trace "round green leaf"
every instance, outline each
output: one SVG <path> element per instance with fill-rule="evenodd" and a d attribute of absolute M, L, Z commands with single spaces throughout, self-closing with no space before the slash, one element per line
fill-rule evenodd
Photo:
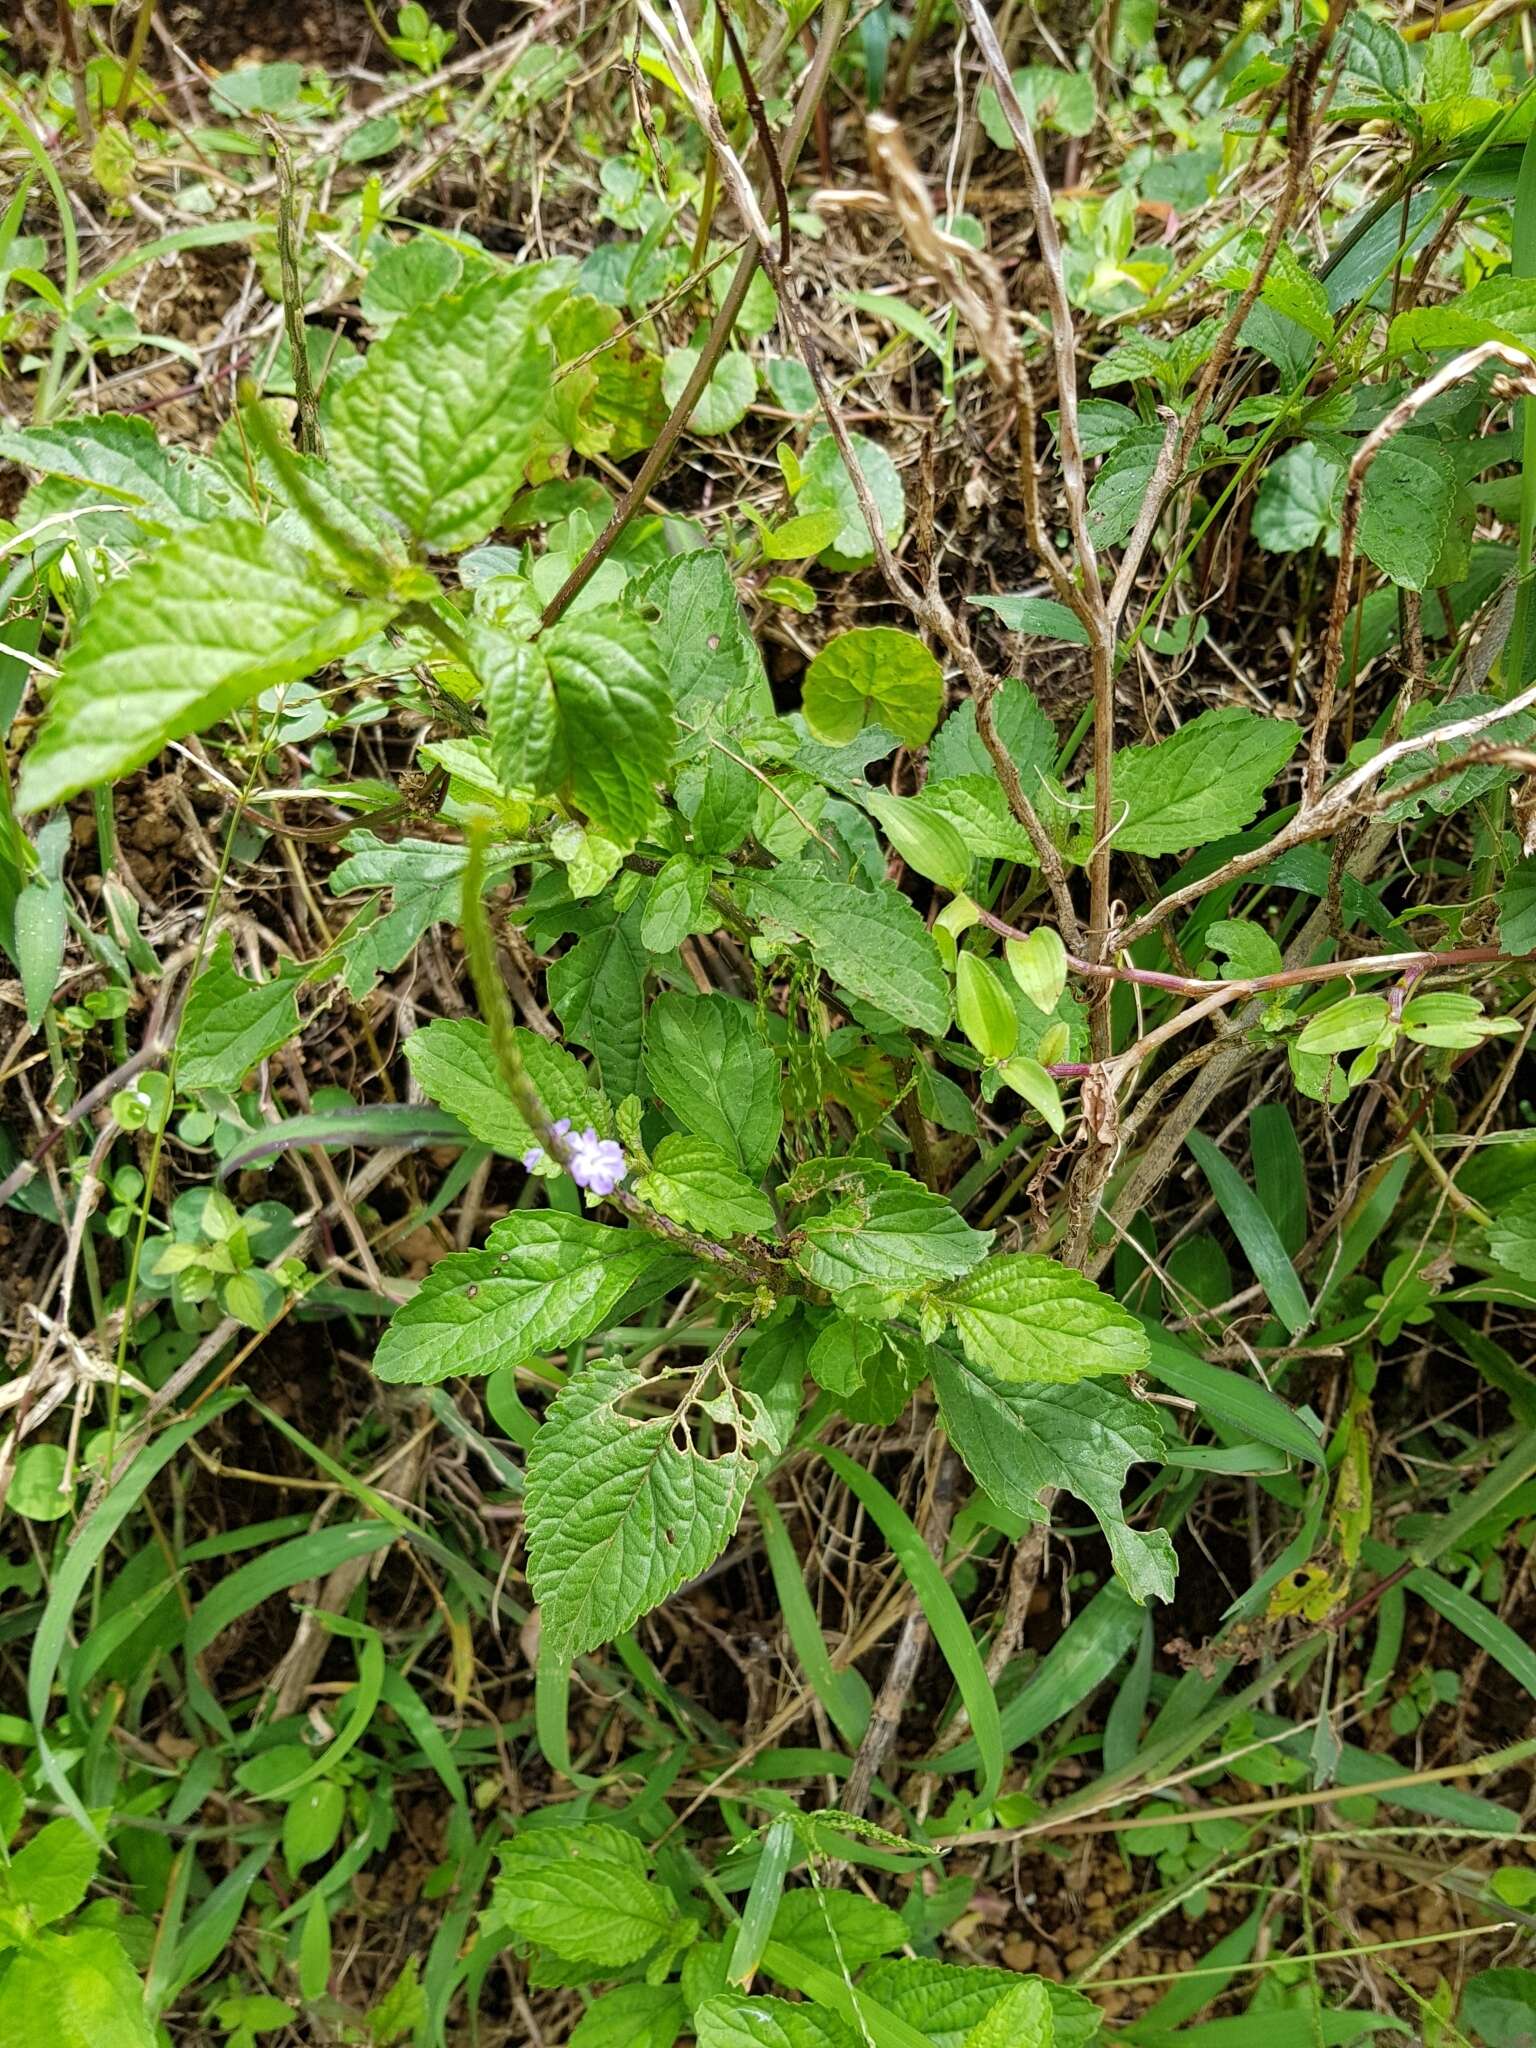
<path fill-rule="evenodd" d="M 38 1443 L 19 1452 L 6 1496 L 6 1504 L 9 1509 L 32 1520 L 50 1521 L 62 1518 L 71 1510 L 73 1491 L 59 1491 L 66 1470 L 66 1455 L 62 1446 Z"/>
<path fill-rule="evenodd" d="M 879 723 L 909 746 L 923 746 L 935 727 L 942 701 L 942 672 L 936 659 L 915 635 L 890 627 L 855 628 L 830 640 L 810 664 L 803 686 L 803 709 L 814 737 L 832 746 L 851 741 L 866 724 Z"/>
<path fill-rule="evenodd" d="M 756 389 L 756 373 L 748 357 L 739 351 L 726 351 L 717 364 L 694 407 L 688 422 L 691 432 L 703 435 L 719 435 L 738 425 L 751 405 Z M 699 360 L 699 350 L 685 348 L 669 351 L 662 369 L 662 389 L 670 405 L 677 404 Z"/>
<path fill-rule="evenodd" d="M 834 442 L 827 436 L 815 442 L 808 453 L 796 502 L 797 510 L 805 514 L 835 506 L 842 514 L 842 524 L 834 541 L 822 549 L 819 559 L 828 567 L 846 570 L 866 565 L 874 559 L 869 534 L 853 485 Z M 905 520 L 905 497 L 899 474 L 882 447 L 855 433 L 849 437 L 880 516 L 888 544 L 895 546 L 901 538 Z"/>

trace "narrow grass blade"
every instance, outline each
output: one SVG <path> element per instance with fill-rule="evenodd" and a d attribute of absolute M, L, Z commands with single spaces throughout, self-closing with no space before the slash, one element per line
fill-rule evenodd
<path fill-rule="evenodd" d="M 1044 1732 L 1087 1698 L 1115 1670 L 1139 1635 L 1145 1614 L 1118 1581 L 1111 1581 L 1094 1597 L 1051 1648 L 1030 1680 L 1001 1712 L 1002 1737 L 1010 1752 Z M 937 1759 L 929 1759 L 926 1768 L 949 1770 L 971 1769 L 978 1753 L 974 1741 L 966 1741 Z"/>
<path fill-rule="evenodd" d="M 760 1487 L 754 1490 L 755 1504 L 786 1630 L 805 1676 L 845 1743 L 856 1749 L 868 1725 L 873 1703 L 869 1688 L 858 1672 L 834 1670 L 789 1536 L 770 1496 Z"/>
<path fill-rule="evenodd" d="M 1307 1235 L 1307 1190 L 1303 1156 L 1290 1111 L 1281 1103 L 1266 1103 L 1255 1106 L 1250 1115 L 1250 1140 L 1255 1186 L 1260 1202 L 1273 1223 L 1286 1255 L 1294 1260 Z"/>
<path fill-rule="evenodd" d="M 728 1967 L 727 1982 L 741 1987 L 748 1984 L 758 1969 L 769 1941 L 796 1844 L 794 1822 L 783 1816 L 769 1827 L 741 1916 Z"/>
<path fill-rule="evenodd" d="M 917 1596 L 956 1683 L 975 1734 L 965 1748 L 973 1751 L 982 1776 L 981 1797 L 989 1802 L 999 1791 L 1006 1754 L 997 1702 L 962 1609 L 914 1525 L 891 1494 L 869 1472 L 835 1449 L 825 1448 L 822 1455 L 867 1510 L 887 1542 Z"/>
<path fill-rule="evenodd" d="M 1149 1369 L 1152 1376 L 1185 1398 L 1194 1401 L 1201 1412 L 1237 1431 L 1240 1437 L 1266 1443 L 1313 1464 L 1323 1463 L 1324 1446 L 1309 1426 L 1288 1405 L 1262 1385 L 1228 1369 L 1212 1365 L 1187 1350 L 1150 1320 L 1143 1319 L 1150 1346 Z"/>
<path fill-rule="evenodd" d="M 1275 1225 L 1252 1189 L 1211 1141 L 1198 1132 L 1190 1132 L 1187 1143 L 1276 1315 L 1293 1336 L 1300 1334 L 1312 1320 L 1311 1307 Z"/>

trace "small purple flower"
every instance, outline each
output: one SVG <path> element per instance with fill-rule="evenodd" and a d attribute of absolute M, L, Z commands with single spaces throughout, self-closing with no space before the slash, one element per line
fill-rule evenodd
<path fill-rule="evenodd" d="M 599 1139 L 594 1128 L 589 1126 L 571 1142 L 567 1168 L 578 1185 L 598 1195 L 610 1195 L 625 1175 L 627 1167 L 622 1147 L 612 1139 Z"/>
<path fill-rule="evenodd" d="M 522 1155 L 522 1163 L 529 1172 L 537 1171 L 548 1163 L 544 1147 L 535 1144 Z M 551 1127 L 552 1135 L 562 1137 L 570 1131 L 571 1118 L 562 1118 Z"/>

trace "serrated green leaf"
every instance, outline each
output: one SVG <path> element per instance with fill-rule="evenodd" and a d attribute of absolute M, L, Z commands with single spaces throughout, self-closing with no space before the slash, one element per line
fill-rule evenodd
<path fill-rule="evenodd" d="M 929 2036 L 937 2048 L 964 2048 L 966 2036 L 1002 2001 L 1015 1993 L 1021 1981 L 1017 1974 L 1005 1969 L 949 1963 L 929 1958 L 891 1958 L 873 1963 L 860 1982 L 873 1998 Z M 1059 1984 L 1046 1984 L 1056 2030 L 1056 2048 L 1082 2048 L 1100 2032 L 1103 2018 L 1099 2008 L 1086 1996 Z"/>
<path fill-rule="evenodd" d="M 1135 1532 L 1126 1525 L 1120 1501 L 1128 1470 L 1134 1463 L 1160 1463 L 1164 1440 L 1153 1409 L 1111 1388 L 1085 1380 L 1075 1385 L 1037 1386 L 1010 1384 L 956 1358 L 939 1345 L 932 1350 L 932 1372 L 945 1430 L 977 1483 L 999 1505 L 1039 1523 L 1050 1518 L 1039 1497 L 1045 1489 L 1067 1490 L 1088 1505 L 1105 1531 L 1119 1576 L 1137 1601 L 1172 1599 L 1176 1566 L 1171 1541 L 1165 1531 Z"/>
<path fill-rule="evenodd" d="M 1506 272 L 1484 279 L 1450 301 L 1431 306 L 1416 307 L 1396 317 L 1390 326 L 1389 350 L 1398 357 L 1414 350 L 1464 349 L 1495 339 L 1536 355 L 1536 277 L 1517 277 Z"/>
<path fill-rule="evenodd" d="M 1055 2048 L 1056 2032 L 1053 2011 L 1044 1981 L 1036 1978 L 1020 1982 L 991 2008 L 966 2037 L 965 2048 Z"/>
<path fill-rule="evenodd" d="M 83 535 L 96 539 L 105 521 L 132 520 L 126 530 L 168 535 L 205 524 L 217 515 L 228 495 L 213 467 L 161 443 L 147 417 L 107 413 L 19 431 L 0 427 L 0 456 L 42 474 L 51 481 L 44 491 L 29 494 L 30 511 L 21 524 L 67 507 L 121 507 L 120 513 L 83 512 L 77 523 Z"/>
<path fill-rule="evenodd" d="M 1488 1228 L 1489 1249 L 1496 1261 L 1508 1271 L 1525 1280 L 1536 1283 L 1536 1187 L 1516 1195 L 1500 1207 Z"/>
<path fill-rule="evenodd" d="M 1058 742 L 1054 727 L 1028 685 L 1017 679 L 1006 680 L 993 700 L 993 715 L 999 739 L 1017 768 L 1027 794 L 1038 804 L 1041 778 L 1053 773 Z M 924 794 L 932 794 L 933 784 L 955 778 L 982 777 L 995 780 L 995 767 L 978 733 L 974 701 L 967 699 L 946 718 L 929 748 L 929 779 Z"/>
<path fill-rule="evenodd" d="M 674 2048 L 687 2023 L 687 2008 L 681 1989 L 675 1984 L 649 1984 L 641 1982 L 620 1985 L 594 1999 L 569 2035 L 567 2048 Z"/>
<path fill-rule="evenodd" d="M 886 1292 L 908 1291 L 928 1280 L 952 1278 L 970 1271 L 985 1255 L 993 1233 L 974 1231 L 944 1197 L 896 1169 L 859 1161 L 810 1161 L 784 1192 L 792 1200 L 808 1174 L 815 1172 L 817 1198 L 826 1208 L 801 1220 L 795 1233 L 797 1266 L 816 1284 L 836 1294 L 863 1287 Z"/>
<path fill-rule="evenodd" d="M 1047 1258 L 1026 1254 L 997 1255 L 937 1297 L 953 1321 L 968 1359 L 995 1379 L 1010 1384 L 1037 1382 L 1069 1383 L 1094 1374 L 1135 1372 L 1147 1366 L 1147 1339 L 1137 1320 L 1080 1273 Z"/>
<path fill-rule="evenodd" d="M 1267 467 L 1260 482 L 1252 522 L 1252 536 L 1259 546 L 1274 552 L 1295 553 L 1329 539 L 1336 552 L 1338 500 L 1342 485 L 1342 468 L 1309 441 L 1290 448 Z"/>
<path fill-rule="evenodd" d="M 647 1876 L 647 1853 L 636 1837 L 606 1823 L 592 1821 L 521 1829 L 501 1852 L 501 1868 L 492 1886 L 493 1910 L 519 1940 L 533 1942 L 565 1961 L 616 1971 L 636 1962 L 673 1933 L 680 1914 L 670 1892 Z"/>
<path fill-rule="evenodd" d="M 708 1424 L 689 1393 L 679 1397 L 613 1359 L 587 1365 L 572 1376 L 547 1412 L 528 1457 L 525 1503 L 530 1585 L 539 1604 L 544 1640 L 563 1661 L 620 1635 L 675 1588 L 713 1563 L 736 1528 L 755 1470 L 751 1453 L 759 1439 L 757 1403 L 727 1388 L 706 1410 L 710 1418 L 728 1425 L 715 1452 L 701 1447 Z"/>
<path fill-rule="evenodd" d="M 1137 428 L 1120 442 L 1102 464 L 1088 491 L 1089 532 L 1096 548 L 1118 547 L 1129 537 L 1150 488 L 1161 455 L 1163 435 L 1159 428 Z"/>
<path fill-rule="evenodd" d="M 930 780 L 920 792 L 905 801 L 911 808 L 953 827 L 970 856 L 984 860 L 1005 860 L 1024 866 L 1038 865 L 1038 853 L 1025 827 L 1012 816 L 1002 786 L 989 771 Z"/>
<path fill-rule="evenodd" d="M 43 1932 L 33 1943 L 9 1956 L 0 1985 L 5 2004 L 6 2048 L 155 2048 L 156 2034 L 145 2013 L 141 1981 L 119 1939 L 107 1929 L 81 1927 L 67 1933 Z"/>
<path fill-rule="evenodd" d="M 232 936 L 227 930 L 220 935 L 213 954 L 192 985 L 181 1024 L 178 1079 L 185 1088 L 233 1091 L 251 1070 L 296 1035 L 300 1024 L 296 993 L 305 980 L 305 970 L 287 961 L 265 982 L 248 981 L 236 971 Z"/>
<path fill-rule="evenodd" d="M 652 881 L 639 931 L 645 950 L 658 956 L 671 952 L 690 934 L 711 928 L 713 921 L 705 915 L 711 877 L 710 868 L 684 854 L 672 855 Z"/>
<path fill-rule="evenodd" d="M 434 1384 L 453 1375 L 487 1373 L 578 1342 L 598 1330 L 635 1283 L 665 1256 L 653 1239 L 558 1212 L 517 1212 L 493 1226 L 483 1251 L 448 1255 L 431 1268 L 415 1296 L 394 1314 L 373 1361 L 377 1376 L 389 1384 Z"/>
<path fill-rule="evenodd" d="M 766 1041 L 756 1015 L 748 1005 L 720 994 L 692 997 L 668 991 L 654 1001 L 646 1019 L 645 1072 L 651 1089 L 686 1129 L 721 1146 L 753 1180 L 761 1176 L 775 1152 L 782 1123 L 779 1060 Z"/>
<path fill-rule="evenodd" d="M 652 1171 L 634 1184 L 636 1196 L 672 1220 L 715 1237 L 752 1236 L 774 1237 L 777 1226 L 772 1204 L 734 1164 L 730 1156 L 708 1137 L 671 1133 L 655 1147 Z"/>
<path fill-rule="evenodd" d="M 906 1945 L 911 1936 L 904 1920 L 891 1908 L 858 1892 L 832 1889 L 818 1884 L 787 1891 L 778 1905 L 771 1936 L 833 1969 L 851 1971 Z"/>
<path fill-rule="evenodd" d="M 361 295 L 361 308 L 365 321 L 380 335 L 388 332 L 406 317 L 456 288 L 463 273 L 463 259 L 454 245 L 425 233 L 416 233 L 405 242 L 388 244 L 373 261 Z"/>
<path fill-rule="evenodd" d="M 846 2022 L 816 2005 L 803 2002 L 796 2003 L 763 1994 L 745 1994 L 722 1992 L 700 2004 L 694 2016 L 696 2048 L 859 2048 L 858 2038 Z"/>
<path fill-rule="evenodd" d="M 538 1141 L 518 1110 L 502 1078 L 486 1026 L 477 1019 L 439 1019 L 412 1034 L 403 1045 L 406 1059 L 426 1095 L 455 1117 L 476 1138 L 505 1156 L 520 1158 Z M 603 1136 L 612 1132 L 612 1114 L 607 1100 L 592 1087 L 585 1069 L 566 1049 L 523 1027 L 514 1027 L 513 1037 L 519 1056 L 552 1122 L 567 1118 L 578 1132 L 590 1126 Z"/>
<path fill-rule="evenodd" d="M 806 940 L 819 967 L 851 994 L 877 1005 L 901 1023 L 941 1038 L 949 1026 L 949 990 L 934 940 L 911 903 L 889 884 L 872 890 L 851 887 L 808 868 L 785 867 L 741 883 L 752 914 Z"/>
<path fill-rule="evenodd" d="M 507 786 L 568 795 L 602 832 L 623 845 L 633 844 L 656 810 L 655 786 L 670 766 L 676 731 L 657 644 L 644 622 L 606 611 L 557 622 L 532 644 L 483 623 L 470 629 L 469 650 L 485 692 L 497 769 Z"/>
<path fill-rule="evenodd" d="M 639 1089 L 644 980 L 648 962 L 639 932 L 643 908 L 637 903 L 608 925 L 587 935 L 548 968 L 546 983 L 550 1002 L 569 1039 L 595 1054 L 603 1089 L 615 1101 Z"/>
<path fill-rule="evenodd" d="M 1442 553 L 1458 493 L 1457 474 L 1448 449 L 1426 435 L 1402 434 L 1384 444 L 1371 463 L 1362 488 L 1359 541 L 1362 552 L 1399 586 L 1422 591 L 1431 579 Z"/>
<path fill-rule="evenodd" d="M 1114 762 L 1113 794 L 1117 819 L 1113 845 L 1120 851 L 1152 855 L 1177 852 L 1207 843 L 1248 825 L 1262 808 L 1265 791 L 1295 750 L 1301 734 L 1297 725 L 1288 720 L 1270 718 L 1235 705 L 1199 714 L 1166 739 L 1152 746 L 1133 745 L 1117 752 Z"/>
<path fill-rule="evenodd" d="M 6 1895 L 24 1909 L 34 1927 L 41 1927 L 67 1916 L 83 1903 L 98 1863 L 98 1848 L 73 1818 L 63 1817 L 47 1822 L 13 1857 L 3 1879 Z"/>
<path fill-rule="evenodd" d="M 123 776 L 142 765 L 171 740 L 211 725 L 271 686 L 297 680 L 354 649 L 384 625 L 395 608 L 385 600 L 349 600 L 329 585 L 311 559 L 248 521 L 221 518 L 172 542 L 104 589 L 69 646 L 40 736 L 23 762 L 17 800 L 24 812 L 45 808 L 87 787 Z"/>
<path fill-rule="evenodd" d="M 1050 65 L 1031 65 L 1013 71 L 1012 83 L 1030 127 L 1048 127 L 1066 135 L 1083 136 L 1091 132 L 1096 116 L 1096 100 L 1092 77 L 1087 71 L 1069 72 Z M 1014 136 L 992 86 L 983 86 L 977 98 L 977 115 L 987 135 L 999 148 L 1013 149 Z"/>
<path fill-rule="evenodd" d="M 855 627 L 830 639 L 812 660 L 803 683 L 803 704 L 806 721 L 815 737 L 833 747 L 849 743 L 865 725 L 880 724 L 912 748 L 924 745 L 934 729 L 943 699 L 943 674 L 939 663 L 920 639 L 912 633 L 889 627 Z"/>
<path fill-rule="evenodd" d="M 361 372 L 342 385 L 332 404 L 326 439 L 329 459 L 341 475 L 352 478 L 414 538 L 433 550 L 465 549 L 492 531 L 519 485 L 540 431 L 552 387 L 552 350 L 539 329 L 552 297 L 548 271 L 531 268 L 484 276 L 460 295 L 434 299 L 406 317 L 368 351 Z"/>

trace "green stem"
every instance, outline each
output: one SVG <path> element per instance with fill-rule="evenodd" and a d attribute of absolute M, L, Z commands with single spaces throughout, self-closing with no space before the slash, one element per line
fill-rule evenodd
<path fill-rule="evenodd" d="M 1532 579 L 1533 548 L 1536 544 L 1536 401 L 1526 396 L 1519 405 L 1522 446 L 1522 483 L 1516 555 L 1517 590 L 1515 615 L 1502 663 L 1504 680 L 1511 690 L 1519 690 L 1536 672 L 1535 598 Z M 1536 279 L 1536 135 L 1534 131 L 1523 150 L 1514 199 L 1511 269 L 1515 278 Z"/>

